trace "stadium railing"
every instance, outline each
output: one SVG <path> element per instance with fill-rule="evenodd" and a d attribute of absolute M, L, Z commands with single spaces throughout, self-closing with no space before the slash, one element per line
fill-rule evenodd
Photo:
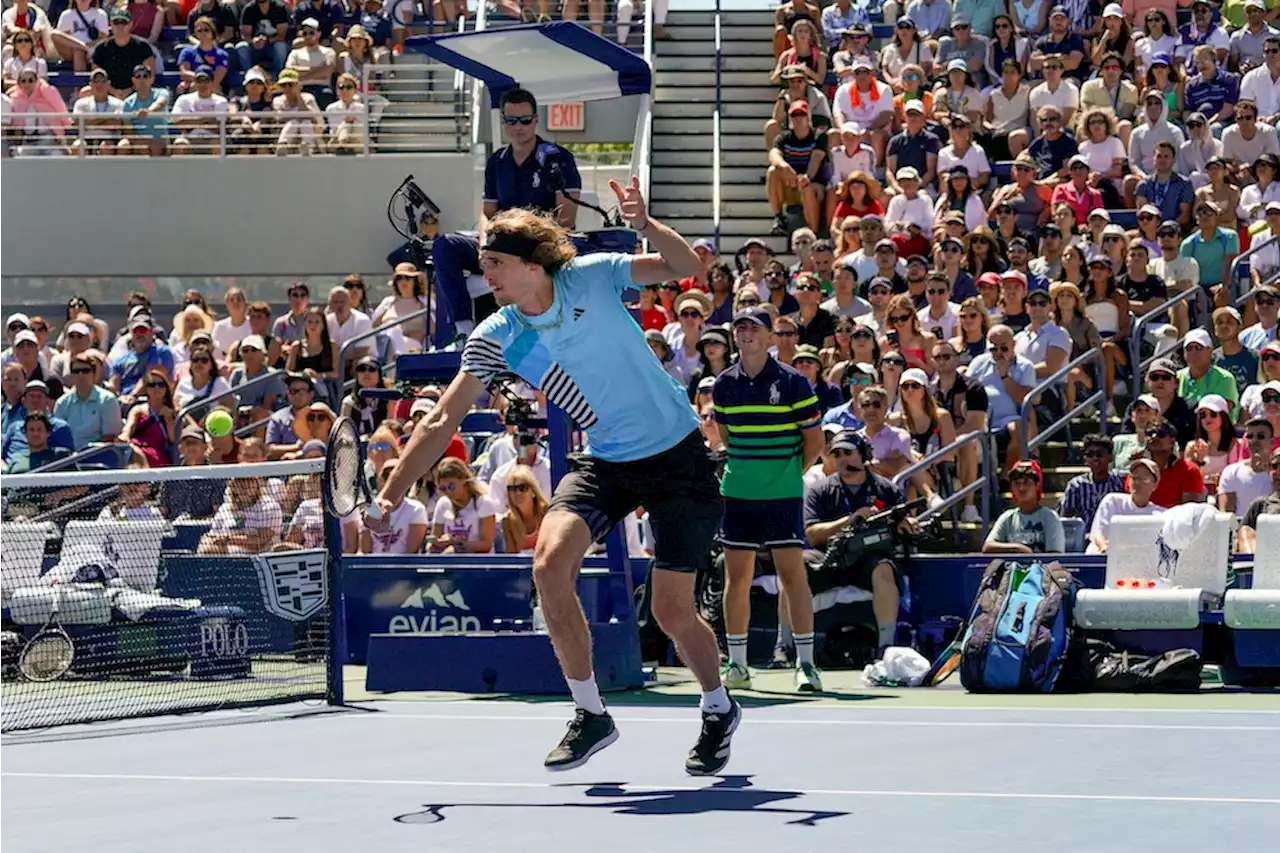
<path fill-rule="evenodd" d="M 716 0 L 714 18 L 715 74 L 715 102 L 712 120 L 712 138 L 713 146 L 712 169 L 712 239 L 717 256 L 720 250 L 721 188 L 721 159 L 723 54 L 722 41 L 722 16 L 720 0 Z"/>
<path fill-rule="evenodd" d="M 1233 304 L 1239 305 L 1241 298 L 1249 292 L 1252 287 L 1251 276 L 1252 258 L 1263 249 L 1279 245 L 1280 237 L 1271 236 L 1264 240 L 1254 240 L 1246 251 L 1237 256 L 1232 265 L 1231 298 Z M 1274 280 L 1277 272 L 1273 272 L 1269 277 Z"/>
<path fill-rule="evenodd" d="M 920 522 L 926 522 L 950 510 L 971 494 L 981 491 L 982 536 L 986 536 L 990 522 L 992 496 L 992 478 L 984 474 L 994 470 L 993 463 L 992 437 L 989 432 L 975 431 L 962 435 L 950 444 L 934 451 L 896 474 L 892 480 L 895 485 L 905 489 L 912 476 L 955 454 L 960 448 L 977 442 L 980 450 L 980 476 L 973 482 L 966 484 L 945 498 L 938 506 L 929 508 L 918 516 Z"/>
<path fill-rule="evenodd" d="M 347 381 L 346 372 L 346 366 L 348 354 L 357 345 L 385 334 L 387 330 L 417 319 L 427 317 L 428 313 L 433 311 L 434 306 L 429 306 L 392 320 L 354 336 L 343 343 L 339 351 L 337 369 L 337 387 L 345 394 Z M 391 363 L 392 359 L 387 359 L 387 364 Z"/>
<path fill-rule="evenodd" d="M 249 389 L 269 382 L 276 378 L 286 376 L 286 371 L 277 369 L 269 369 L 266 373 L 238 384 L 225 391 L 196 400 L 179 410 L 175 419 L 180 429 L 185 418 L 202 409 L 212 408 L 214 404 L 229 397 L 239 398 L 240 394 Z M 174 450 L 174 461 L 177 462 L 177 446 Z"/>
<path fill-rule="evenodd" d="M 1022 459 L 1030 459 L 1032 451 L 1063 429 L 1069 430 L 1071 421 L 1091 406 L 1095 406 L 1102 412 L 1104 402 L 1110 398 L 1110 389 L 1104 388 L 1105 381 L 1097 381 L 1097 377 L 1105 377 L 1105 363 L 1101 349 L 1093 349 L 1065 364 L 1052 374 L 1039 382 L 1025 397 L 1020 407 L 1021 420 L 1024 425 L 1030 423 L 1030 417 L 1036 401 L 1042 394 L 1062 384 L 1071 370 L 1093 364 L 1096 389 L 1051 425 L 1039 429 L 1035 437 L 1031 439 L 1025 426 L 1021 431 Z M 1105 434 L 1107 423 L 1106 417 L 1099 417 L 1100 428 Z"/>
<path fill-rule="evenodd" d="M 66 457 L 39 467 L 40 474 L 58 471 L 96 469 L 106 469 L 123 467 L 125 461 L 124 457 L 125 451 L 131 451 L 131 445 L 119 443 L 94 442 Z"/>
<path fill-rule="evenodd" d="M 1132 398 L 1136 399 L 1140 395 L 1146 367 L 1159 356 L 1160 352 L 1154 352 L 1144 360 L 1141 355 L 1141 348 L 1146 327 L 1159 317 L 1166 315 L 1168 311 L 1176 305 L 1194 300 L 1200 316 L 1204 318 L 1204 322 L 1209 323 L 1207 295 L 1199 285 L 1194 285 L 1186 291 L 1168 299 L 1159 306 L 1137 318 L 1133 323 L 1129 340 L 1129 359 L 1132 387 Z"/>

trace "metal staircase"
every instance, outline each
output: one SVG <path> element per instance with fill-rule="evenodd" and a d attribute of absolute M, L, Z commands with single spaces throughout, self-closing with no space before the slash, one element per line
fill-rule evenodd
<path fill-rule="evenodd" d="M 668 22 L 669 40 L 654 42 L 655 81 L 653 103 L 651 178 L 651 203 L 654 214 L 691 240 L 716 235 L 714 201 L 714 113 L 717 103 L 715 60 L 716 50 L 715 11 L 670 11 Z M 761 11 L 721 11 L 720 45 L 722 55 L 720 101 L 720 205 L 719 234 L 722 254 L 733 254 L 747 237 L 763 237 L 776 252 L 786 252 L 786 237 L 769 237 L 772 220 L 763 182 L 767 159 L 763 147 L 763 126 L 770 116 L 777 89 L 767 81 L 773 66 L 771 12 Z"/>

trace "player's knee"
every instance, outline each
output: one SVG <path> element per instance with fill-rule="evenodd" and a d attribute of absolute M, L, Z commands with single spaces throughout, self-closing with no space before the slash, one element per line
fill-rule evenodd
<path fill-rule="evenodd" d="M 651 611 L 664 633 L 673 638 L 680 636 L 687 625 L 697 618 L 693 606 L 692 596 L 681 596 L 655 589 L 650 603 Z"/>
<path fill-rule="evenodd" d="M 893 569 L 889 563 L 881 562 L 873 569 L 872 576 L 873 592 L 889 585 L 896 585 L 896 581 Z"/>

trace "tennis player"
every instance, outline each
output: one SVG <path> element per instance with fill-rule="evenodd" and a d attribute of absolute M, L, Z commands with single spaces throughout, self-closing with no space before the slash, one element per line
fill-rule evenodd
<path fill-rule="evenodd" d="M 625 289 L 691 276 L 702 263 L 682 236 L 649 216 L 636 178 L 626 187 L 610 181 L 624 219 L 657 249 L 656 255 L 606 253 L 577 257 L 565 229 L 548 216 L 521 209 L 504 211 L 490 220 L 481 249 L 481 268 L 501 308 L 474 328 L 463 349 L 461 369 L 430 414 L 416 427 L 396 471 L 377 496 L 385 520 L 412 484 L 432 469 L 462 420 L 496 374 L 511 371 L 537 387 L 587 431 L 589 453 L 571 458 L 570 472 L 559 483 L 539 532 L 532 570 L 547 628 L 577 709 L 566 736 L 544 761 L 549 770 L 576 768 L 619 737 L 603 702 L 593 672 L 590 632 L 575 587 L 585 552 L 639 505 L 648 509 L 655 540 L 652 612 L 702 686 L 702 730 L 685 763 L 691 775 L 715 774 L 728 763 L 731 737 L 741 719 L 741 708 L 727 693 L 719 674 L 719 654 L 713 630 L 695 613 L 694 573 L 707 568 L 722 511 L 715 467 L 684 389 L 667 374 L 620 298 Z"/>

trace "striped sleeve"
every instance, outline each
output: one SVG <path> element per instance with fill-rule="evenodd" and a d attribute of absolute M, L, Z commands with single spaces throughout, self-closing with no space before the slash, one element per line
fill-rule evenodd
<path fill-rule="evenodd" d="M 467 339 L 461 357 L 461 370 L 481 380 L 487 388 L 497 374 L 511 371 L 501 344 L 487 337 L 474 334 Z"/>
<path fill-rule="evenodd" d="M 794 421 L 801 429 L 818 426 L 821 422 L 822 412 L 817 395 L 804 377 L 797 374 L 792 379 L 792 398 L 790 404 Z"/>

